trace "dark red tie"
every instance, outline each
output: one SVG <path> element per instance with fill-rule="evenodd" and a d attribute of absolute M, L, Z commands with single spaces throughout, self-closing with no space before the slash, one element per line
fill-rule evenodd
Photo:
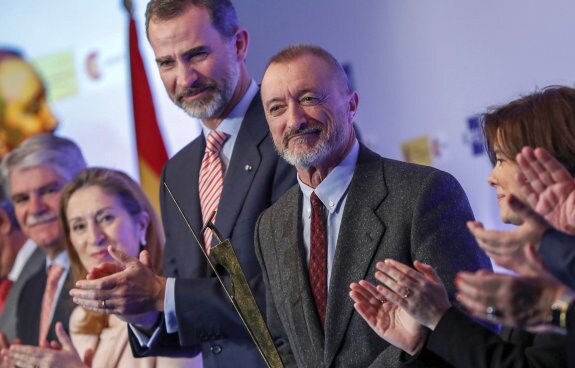
<path fill-rule="evenodd" d="M 312 207 L 311 222 L 310 250 L 309 269 L 309 274 L 311 286 L 320 320 L 323 328 L 325 317 L 327 293 L 327 234 L 325 217 L 324 212 L 324 205 L 314 192 L 310 198 Z"/>
<path fill-rule="evenodd" d="M 13 283 L 10 279 L 6 278 L 4 278 L 0 280 L 0 313 L 3 311 L 5 302 L 8 296 L 8 295 Z"/>

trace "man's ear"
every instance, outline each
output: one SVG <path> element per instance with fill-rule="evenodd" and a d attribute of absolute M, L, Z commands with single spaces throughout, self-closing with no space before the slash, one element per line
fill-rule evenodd
<path fill-rule="evenodd" d="M 240 27 L 236 31 L 233 37 L 237 56 L 239 61 L 245 61 L 247 56 L 249 40 L 249 36 L 246 29 Z"/>
<path fill-rule="evenodd" d="M 5 235 L 9 235 L 12 230 L 12 223 L 11 225 L 10 219 L 7 213 L 4 209 L 0 209 L 0 234 Z"/>
<path fill-rule="evenodd" d="M 359 100 L 359 97 L 356 91 L 352 91 L 350 94 L 348 104 L 349 120 L 352 122 L 357 112 Z"/>

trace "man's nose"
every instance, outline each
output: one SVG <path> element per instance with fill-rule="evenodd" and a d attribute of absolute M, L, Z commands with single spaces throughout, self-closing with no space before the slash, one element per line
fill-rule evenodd
<path fill-rule="evenodd" d="M 178 67 L 178 71 L 177 80 L 178 85 L 181 89 L 191 87 L 195 83 L 198 78 L 198 74 L 195 68 L 185 63 L 179 63 Z"/>
<path fill-rule="evenodd" d="M 45 212 L 47 207 L 42 198 L 40 195 L 32 195 L 30 198 L 30 212 L 37 215 L 42 213 Z"/>
<path fill-rule="evenodd" d="M 290 130 L 299 128 L 307 122 L 306 114 L 302 107 L 298 104 L 293 104 L 288 107 L 288 127 Z"/>

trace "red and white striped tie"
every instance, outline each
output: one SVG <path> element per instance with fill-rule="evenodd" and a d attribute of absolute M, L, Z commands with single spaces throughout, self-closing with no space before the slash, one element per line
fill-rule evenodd
<path fill-rule="evenodd" d="M 217 210 L 223 187 L 223 168 L 219 154 L 222 147 L 228 136 L 228 134 L 214 130 L 208 136 L 205 151 L 200 170 L 199 181 L 199 196 L 201 205 L 203 224 L 207 221 L 213 212 Z M 209 253 L 211 246 L 212 232 L 209 228 L 204 233 L 205 249 Z M 215 215 L 211 222 L 215 222 Z"/>

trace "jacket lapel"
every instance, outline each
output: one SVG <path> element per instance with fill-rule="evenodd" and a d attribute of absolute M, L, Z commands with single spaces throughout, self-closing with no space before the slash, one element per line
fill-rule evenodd
<path fill-rule="evenodd" d="M 40 324 L 40 320 L 42 300 L 47 280 L 45 255 L 44 261 L 37 273 L 30 278 L 23 289 L 18 305 L 17 318 L 17 336 L 21 339 L 23 344 L 32 345 L 36 345 L 39 343 L 38 339 Z"/>
<path fill-rule="evenodd" d="M 167 183 L 175 187 L 174 196 L 182 208 L 184 214 L 190 223 L 193 229 L 198 235 L 202 227 L 201 208 L 198 190 L 199 173 L 202 159 L 204 154 L 206 143 L 204 136 L 201 133 L 198 139 L 198 144 L 192 145 L 189 157 L 197 158 L 188 162 L 189 167 L 183 170 L 186 179 L 178 180 L 177 183 Z M 194 191 L 189 189 L 194 187 Z M 182 173 L 177 174 L 182 175 Z"/>
<path fill-rule="evenodd" d="M 60 292 L 57 299 L 55 308 L 48 333 L 48 340 L 58 340 L 55 331 L 55 326 L 56 322 L 62 322 L 64 328 L 67 332 L 69 329 L 69 321 L 71 313 L 75 306 L 69 294 L 70 286 L 72 286 L 72 273 L 71 269 L 68 269 L 65 281 L 61 291 Z"/>
<path fill-rule="evenodd" d="M 280 257 L 278 264 L 286 269 L 286 277 L 282 278 L 287 296 L 286 301 L 289 305 L 291 324 L 294 328 L 293 334 L 300 336 L 297 341 L 303 344 L 299 349 L 313 351 L 317 357 L 316 361 L 322 361 L 324 353 L 324 336 L 316 310 L 314 299 L 310 288 L 306 262 L 305 248 L 303 244 L 301 216 L 302 212 L 302 195 L 299 187 L 295 187 L 287 193 L 288 199 L 283 211 L 279 213 L 283 220 L 277 222 L 283 225 L 276 230 L 277 247 Z"/>
<path fill-rule="evenodd" d="M 206 142 L 203 134 L 200 134 L 187 148 L 186 156 L 192 158 L 184 162 L 181 166 L 173 168 L 173 171 L 163 173 L 168 176 L 163 178 L 166 182 L 173 194 L 187 220 L 198 237 L 199 241 L 203 242 L 200 232 L 202 225 L 201 208 L 199 199 L 198 186 L 199 174 L 201 163 L 205 149 Z M 175 241 L 189 241 L 186 245 L 186 254 L 175 254 L 170 258 L 164 258 L 174 262 L 180 261 L 185 262 L 185 266 L 181 265 L 175 268 L 181 272 L 184 270 L 185 274 L 180 273 L 178 277 L 189 277 L 192 275 L 203 275 L 210 271 L 203 255 L 191 234 L 184 236 L 180 234 L 171 234 Z M 178 228 L 184 229 L 185 233 L 189 231 L 187 226 L 181 216 L 170 196 L 166 192 L 165 204 L 173 209 L 164 211 L 162 218 L 166 221 L 173 221 L 181 224 Z"/>
<path fill-rule="evenodd" d="M 383 177 L 383 163 L 374 156 L 369 153 L 361 145 L 356 167 L 347 197 L 343 216 L 338 238 L 328 294 L 326 317 L 325 361 L 327 367 L 331 364 L 343 340 L 353 312 L 353 301 L 348 297 L 350 283 L 358 281 L 366 277 L 385 230 L 385 226 L 376 211 L 382 203 L 387 194 L 387 189 Z"/>
<path fill-rule="evenodd" d="M 217 218 L 215 223 L 218 230 L 223 238 L 229 238 L 243 206 L 246 197 L 261 162 L 262 157 L 259 149 L 259 145 L 269 132 L 265 120 L 259 92 L 254 98 L 250 105 L 242 122 L 227 171 L 224 180 L 224 185 L 219 205 Z"/>

